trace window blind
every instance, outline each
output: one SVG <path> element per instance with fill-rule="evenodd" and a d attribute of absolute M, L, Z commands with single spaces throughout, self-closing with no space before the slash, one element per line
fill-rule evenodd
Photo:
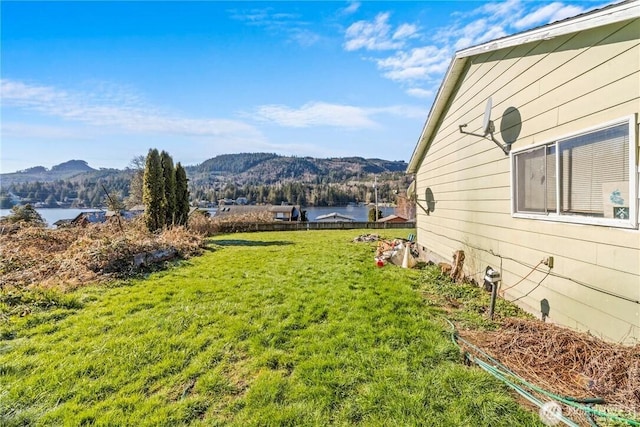
<path fill-rule="evenodd" d="M 628 182 L 629 176 L 629 147 L 628 124 L 622 124 L 558 142 L 559 149 L 561 205 L 560 209 L 562 214 L 574 214 L 594 216 L 604 216 L 602 184 L 609 182 Z"/>

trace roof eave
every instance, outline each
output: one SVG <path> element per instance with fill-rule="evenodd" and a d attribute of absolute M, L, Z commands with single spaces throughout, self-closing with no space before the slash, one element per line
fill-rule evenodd
<path fill-rule="evenodd" d="M 434 101 L 415 149 L 411 157 L 406 172 L 411 175 L 416 173 L 430 146 L 441 115 L 444 111 L 466 63 L 469 57 L 531 42 L 550 39 L 563 35 L 585 30 L 640 17 L 640 1 L 631 1 L 609 6 L 595 11 L 546 25 L 537 28 L 458 51 L 452 60 Z"/>
<path fill-rule="evenodd" d="M 640 17 L 640 1 L 632 1 L 630 2 L 623 2 L 589 12 L 528 30 L 520 33 L 494 40 L 458 51 L 455 57 L 467 57 L 537 41 L 548 40 L 556 37 L 606 25 L 618 22 L 629 20 Z"/>

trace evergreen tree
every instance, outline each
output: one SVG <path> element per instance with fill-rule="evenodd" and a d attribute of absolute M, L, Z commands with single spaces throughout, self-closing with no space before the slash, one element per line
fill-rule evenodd
<path fill-rule="evenodd" d="M 377 211 L 377 216 L 376 213 L 376 209 L 375 207 L 371 207 L 368 213 L 368 221 L 371 222 L 375 222 L 379 219 L 382 218 L 382 212 L 379 208 Z"/>
<path fill-rule="evenodd" d="M 162 166 L 160 156 L 157 149 L 150 149 L 146 161 L 145 170 L 143 178 L 143 202 L 145 206 L 144 220 L 147 227 L 150 231 L 155 231 L 164 227 L 166 216 L 166 202 L 164 188 L 164 180 Z"/>
<path fill-rule="evenodd" d="M 188 182 L 185 169 L 182 166 L 180 162 L 177 162 L 175 170 L 176 192 L 175 191 L 176 199 L 176 212 L 175 216 L 177 225 L 186 225 L 187 223 L 189 211 L 189 199 Z"/>
<path fill-rule="evenodd" d="M 173 225 L 176 221 L 176 170 L 175 170 L 172 157 L 165 151 L 162 151 L 160 155 L 161 158 L 162 172 L 164 180 L 164 192 L 166 203 L 165 213 L 166 211 L 165 224 L 169 225 Z"/>
<path fill-rule="evenodd" d="M 6 194 L 1 194 L 0 197 L 0 209 L 8 209 L 13 208 L 14 204 L 11 198 Z"/>
<path fill-rule="evenodd" d="M 47 207 L 52 208 L 58 207 L 57 201 L 54 195 L 52 194 L 51 194 L 46 198 L 45 202 L 45 206 Z"/>
<path fill-rule="evenodd" d="M 45 227 L 46 223 L 41 216 L 33 207 L 31 204 L 28 204 L 23 206 L 18 205 L 14 206 L 11 210 L 11 214 L 7 216 L 0 219 L 0 222 L 7 222 L 11 223 L 24 222 L 37 227 Z"/>

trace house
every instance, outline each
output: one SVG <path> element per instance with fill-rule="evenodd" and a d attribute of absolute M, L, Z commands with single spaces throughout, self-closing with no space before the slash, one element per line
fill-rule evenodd
<path fill-rule="evenodd" d="M 406 171 L 415 176 L 417 205 L 417 241 L 423 260 L 451 262 L 453 252 L 464 250 L 464 272 L 481 284 L 487 266 L 501 272 L 500 294 L 546 321 L 589 332 L 606 339 L 633 345 L 640 340 L 640 234 L 638 228 L 638 128 L 640 109 L 640 0 L 619 3 L 555 23 L 458 51 L 452 60 L 432 106 Z"/>
<path fill-rule="evenodd" d="M 300 206 L 286 205 L 282 205 L 278 206 L 272 206 L 268 208 L 269 212 L 273 214 L 275 220 L 284 221 L 297 221 L 301 219 L 301 215 Z"/>
<path fill-rule="evenodd" d="M 133 209 L 128 210 L 122 210 L 118 211 L 108 210 L 106 213 L 106 219 L 109 220 L 114 219 L 119 216 L 122 219 L 126 220 L 130 220 L 139 216 L 144 213 L 144 209 Z"/>
<path fill-rule="evenodd" d="M 82 212 L 72 219 L 68 225 L 76 226 L 79 225 L 83 226 L 89 224 L 102 223 L 106 221 L 107 217 L 105 211 L 85 211 L 87 212 Z M 67 225 L 66 223 L 62 226 Z"/>
<path fill-rule="evenodd" d="M 57 228 L 62 228 L 71 226 L 73 219 L 61 219 L 56 221 L 52 224 Z"/>
<path fill-rule="evenodd" d="M 386 216 L 377 220 L 377 222 L 392 223 L 405 223 L 408 221 L 407 218 L 393 214 Z"/>
<path fill-rule="evenodd" d="M 216 211 L 214 217 L 223 217 L 236 215 L 255 214 L 268 212 L 274 221 L 297 221 L 301 219 L 301 213 L 300 206 L 284 205 L 280 206 L 268 205 L 225 205 L 219 207 Z"/>
<path fill-rule="evenodd" d="M 316 222 L 354 222 L 356 218 L 335 212 L 334 212 L 327 214 L 316 217 Z"/>
<path fill-rule="evenodd" d="M 268 210 L 268 206 L 248 205 L 225 205 L 223 204 L 219 206 L 214 215 L 214 217 L 222 217 L 236 215 L 241 215 L 255 213 L 259 213 Z"/>

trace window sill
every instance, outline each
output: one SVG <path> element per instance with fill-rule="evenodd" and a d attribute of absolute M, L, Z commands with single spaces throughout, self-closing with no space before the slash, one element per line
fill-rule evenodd
<path fill-rule="evenodd" d="M 542 214 L 516 213 L 512 213 L 513 218 L 531 219 L 545 221 L 589 225 L 601 226 L 630 229 L 638 229 L 638 225 L 631 220 L 618 220 L 610 218 L 602 218 L 586 217 L 552 214 L 546 215 Z"/>

